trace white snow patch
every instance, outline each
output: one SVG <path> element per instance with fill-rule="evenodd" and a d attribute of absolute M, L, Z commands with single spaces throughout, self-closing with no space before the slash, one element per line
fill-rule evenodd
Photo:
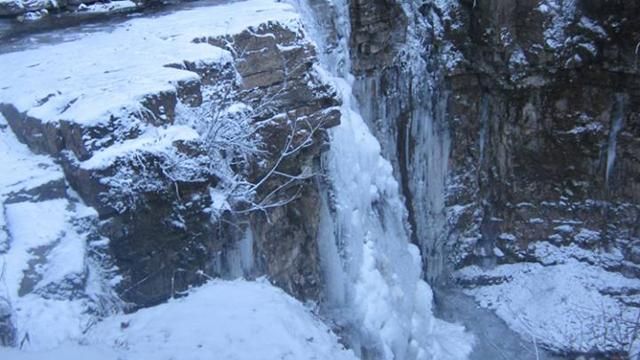
<path fill-rule="evenodd" d="M 56 360 L 81 359 L 119 359 L 126 360 L 149 359 L 167 360 L 226 359 L 246 360 L 317 359 L 355 360 L 353 353 L 340 345 L 336 336 L 321 321 L 299 302 L 266 282 L 225 281 L 213 281 L 193 291 L 186 297 L 130 314 L 109 317 L 89 330 L 86 334 L 58 334 L 67 336 L 67 342 L 47 352 L 33 351 L 22 352 L 0 348 L 0 358 L 6 356 L 16 360 L 45 359 Z M 64 313 L 56 312 L 50 314 L 43 311 L 41 324 L 51 325 L 55 316 L 61 316 L 59 320 L 65 321 Z"/>
<path fill-rule="evenodd" d="M 622 252 L 618 249 L 614 249 L 607 251 L 595 249 L 591 250 L 584 249 L 575 244 L 571 244 L 567 246 L 556 246 L 547 242 L 536 242 L 531 247 L 533 250 L 537 261 L 545 265 L 550 265 L 567 262 L 569 259 L 573 259 L 586 262 L 606 268 L 613 267 L 619 265 L 624 259 Z"/>
<path fill-rule="evenodd" d="M 564 225 L 561 225 L 554 227 L 554 230 L 559 231 L 557 232 L 568 234 L 573 232 L 574 231 L 574 227 L 570 225 L 566 224 L 562 224 Z"/>
<path fill-rule="evenodd" d="M 498 235 L 498 239 L 505 241 L 511 242 L 515 242 L 517 239 L 515 235 L 508 233 L 502 233 Z"/>
<path fill-rule="evenodd" d="M 526 65 L 528 63 L 525 55 L 523 51 L 524 50 L 517 48 L 511 55 L 509 59 L 509 66 L 513 67 Z"/>
<path fill-rule="evenodd" d="M 579 232 L 574 237 L 574 241 L 579 244 L 592 245 L 600 241 L 601 235 L 599 231 L 592 230 L 584 228 L 581 228 Z"/>
<path fill-rule="evenodd" d="M 106 148 L 99 150 L 89 159 L 81 163 L 81 167 L 85 169 L 103 169 L 109 166 L 119 157 L 137 150 L 142 150 L 152 152 L 160 152 L 172 147 L 173 142 L 180 140 L 191 140 L 196 139 L 200 136 L 195 130 L 187 126 L 179 125 L 165 127 L 160 127 L 148 126 L 140 136 Z"/>
<path fill-rule="evenodd" d="M 538 11 L 549 16 L 549 21 L 545 23 L 544 36 L 546 45 L 553 50 L 558 50 L 563 47 L 567 39 L 566 30 L 576 13 L 577 9 L 576 0 L 542 0 L 537 7 Z"/>
<path fill-rule="evenodd" d="M 193 72 L 165 66 L 172 64 L 182 64 L 186 61 L 211 64 L 231 61 L 231 55 L 228 51 L 203 43 L 193 43 L 194 39 L 202 37 L 238 33 L 248 27 L 271 21 L 299 29 L 298 17 L 290 5 L 270 0 L 251 0 L 181 11 L 157 17 L 137 18 L 118 25 L 110 32 L 88 33 L 75 40 L 28 50 L 0 55 L 0 68 L 4 70 L 0 82 L 0 97 L 3 103 L 10 103 L 19 110 L 44 121 L 57 121 L 61 119 L 87 124 L 109 120 L 110 116 L 124 117 L 134 112 L 143 111 L 140 102 L 146 95 L 164 92 L 175 92 L 177 83 L 183 81 L 199 81 L 199 76 Z M 88 80 L 93 86 L 85 86 Z"/>
<path fill-rule="evenodd" d="M 5 266 L 5 280 L 11 297 L 17 297 L 23 275 L 29 260 L 35 257 L 32 252 L 37 248 L 50 245 L 61 238 L 66 230 L 65 222 L 67 214 L 66 207 L 68 201 L 61 199 L 37 203 L 25 202 L 6 206 L 6 222 L 12 240 L 10 250 L 0 261 L 0 269 Z"/>
<path fill-rule="evenodd" d="M 597 122 L 592 122 L 582 126 L 577 126 L 566 132 L 567 134 L 578 135 L 586 133 L 597 133 L 601 131 L 602 131 L 603 127 L 601 123 Z"/>
<path fill-rule="evenodd" d="M 481 306 L 494 310 L 513 329 L 527 339 L 535 338 L 537 342 L 556 350 L 581 351 L 606 350 L 619 345 L 616 341 L 631 341 L 633 335 L 631 330 L 619 324 L 626 322 L 634 323 L 638 315 L 637 310 L 626 306 L 615 298 L 601 293 L 605 289 L 640 288 L 640 280 L 624 278 L 621 274 L 606 271 L 599 267 L 581 262 L 570 256 L 572 249 L 561 249 L 550 245 L 545 248 L 544 258 L 551 263 L 553 259 L 556 264 L 547 266 L 536 263 L 524 263 L 500 265 L 491 270 L 482 270 L 477 267 L 464 268 L 457 273 L 457 277 L 489 276 L 506 280 L 496 285 L 482 286 L 464 291 L 468 294 L 472 295 Z"/>
<path fill-rule="evenodd" d="M 119 0 L 115 1 L 111 1 L 106 3 L 96 3 L 87 5 L 81 4 L 78 9 L 80 12 L 93 13 L 105 13 L 121 11 L 131 10 L 136 8 L 137 6 L 133 1 L 127 0 Z"/>
<path fill-rule="evenodd" d="M 13 133 L 8 127 L 2 128 L 3 126 L 7 126 L 6 120 L 0 113 L 0 198 L 4 194 L 32 188 L 63 178 L 62 170 L 50 157 L 41 155 L 35 155 L 23 144 L 18 141 Z"/>
<path fill-rule="evenodd" d="M 118 359 L 119 354 L 115 351 L 108 348 L 104 348 L 84 346 L 72 343 L 67 343 L 59 347 L 45 351 L 23 351 L 13 348 L 0 347 L 0 355 L 3 359 L 20 360 L 41 360 L 45 359 L 50 360 L 110 360 Z"/>
<path fill-rule="evenodd" d="M 37 349 L 45 349 L 57 346 L 61 342 L 71 337 L 80 336 L 82 332 L 82 324 L 86 319 L 83 313 L 87 310 L 83 301 L 77 301 L 46 299 L 29 291 L 25 294 L 20 293 L 29 290 L 25 286 L 39 289 L 51 284 L 70 278 L 81 276 L 85 270 L 85 238 L 77 233 L 69 224 L 72 215 L 68 210 L 68 202 L 64 198 L 35 203 L 27 202 L 6 205 L 6 222 L 12 240 L 8 252 L 0 258 L 0 269 L 4 269 L 3 290 L 0 294 L 10 301 L 15 311 L 19 340 L 28 336 L 28 348 Z M 27 271 L 37 278 L 26 279 Z"/>
<path fill-rule="evenodd" d="M 597 35 L 602 39 L 606 39 L 608 36 L 606 31 L 596 22 L 588 17 L 582 16 L 577 24 L 581 27 L 588 30 Z"/>

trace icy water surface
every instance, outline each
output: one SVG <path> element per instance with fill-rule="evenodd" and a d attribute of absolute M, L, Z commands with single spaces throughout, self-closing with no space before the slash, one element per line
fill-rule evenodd
<path fill-rule="evenodd" d="M 515 359 L 524 360 L 558 360 L 563 358 L 554 356 L 535 344 L 532 339 L 524 339 L 508 327 L 506 323 L 490 310 L 482 308 L 476 304 L 473 298 L 464 294 L 461 290 L 449 287 L 445 289 L 441 288 L 434 288 L 435 315 L 447 321 L 463 324 L 476 338 L 475 346 L 468 360 L 511 360 Z"/>

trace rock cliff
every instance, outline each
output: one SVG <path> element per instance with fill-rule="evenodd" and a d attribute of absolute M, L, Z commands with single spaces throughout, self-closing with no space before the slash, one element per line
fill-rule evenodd
<path fill-rule="evenodd" d="M 316 237 L 320 197 L 313 180 L 327 129 L 339 124 L 338 101 L 333 90 L 315 71 L 315 51 L 303 34 L 293 13 L 282 21 L 254 19 L 255 25 L 239 23 L 236 30 L 211 31 L 193 29 L 199 22 L 195 17 L 191 28 L 178 30 L 186 48 L 167 47 L 168 53 L 157 53 L 160 63 L 147 60 L 143 50 L 156 51 L 159 47 L 130 48 L 141 53 L 116 62 L 103 61 L 116 54 L 100 53 L 85 62 L 99 61 L 83 70 L 62 69 L 70 74 L 63 80 L 52 80 L 46 95 L 32 103 L 17 97 L 3 97 L 0 109 L 17 137 L 35 152 L 52 156 L 64 169 L 65 181 L 85 203 L 97 210 L 100 220 L 96 232 L 109 240 L 109 252 L 122 278 L 117 287 L 119 296 L 134 307 L 154 305 L 212 277 L 269 275 L 274 283 L 303 300 L 320 300 L 320 285 Z M 30 72 L 20 58 L 2 59 L 19 74 L 3 90 L 16 92 L 16 83 L 33 81 L 35 73 L 53 71 L 52 66 L 70 66 L 63 59 L 53 63 L 45 61 L 46 54 L 35 49 L 31 55 L 35 70 Z M 139 22 L 115 30 L 157 37 L 146 42 L 164 41 L 165 34 L 153 24 Z M 239 252 L 238 244 L 251 238 L 242 256 L 251 258 L 244 269 L 231 269 L 229 257 Z M 96 52 L 91 38 L 56 46 L 76 47 L 72 51 Z M 124 97 L 100 98 L 100 94 L 109 96 L 116 81 L 130 82 Z M 81 87 L 82 94 L 71 84 L 94 75 L 102 82 Z M 146 75 L 132 72 L 129 80 L 120 79 L 121 74 L 139 66 L 149 68 Z M 180 20 L 180 15 L 167 15 L 165 23 Z M 200 55 L 189 48 L 221 55 Z"/>
<path fill-rule="evenodd" d="M 637 251 L 640 209 L 638 185 L 640 144 L 638 96 L 638 44 L 640 40 L 639 6 L 630 1 L 462 1 L 429 1 L 419 5 L 390 1 L 356 1 L 351 4 L 352 59 L 357 79 L 356 94 L 367 111 L 365 118 L 369 121 L 402 183 L 415 243 L 421 244 L 427 278 L 434 284 L 447 282 L 453 270 L 472 265 L 491 270 L 495 265 L 539 263 L 549 266 L 579 261 L 633 279 L 638 279 Z M 506 282 L 513 277 L 503 278 L 467 272 L 455 277 L 468 288 Z M 582 351 L 609 349 L 603 334 L 598 334 L 598 343 L 566 345 Z M 627 288 L 612 296 L 627 309 L 634 290 Z M 598 294 L 607 294 L 607 290 L 599 287 Z"/>

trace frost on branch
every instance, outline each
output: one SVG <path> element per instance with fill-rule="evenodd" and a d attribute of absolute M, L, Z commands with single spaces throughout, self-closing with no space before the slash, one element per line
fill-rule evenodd
<path fill-rule="evenodd" d="M 223 211 L 228 210 L 236 214 L 244 214 L 284 205 L 297 198 L 300 191 L 298 183 L 312 176 L 311 166 L 303 165 L 301 169 L 295 158 L 302 152 L 313 145 L 326 125 L 323 117 L 329 118 L 335 114 L 299 114 L 297 108 L 289 112 L 282 100 L 295 89 L 289 88 L 292 84 L 286 76 L 283 81 L 267 90 L 243 89 L 242 79 L 232 71 L 222 72 L 223 79 L 206 87 L 203 92 L 203 102 L 198 108 L 179 104 L 176 111 L 176 123 L 160 130 L 150 127 L 147 132 L 152 137 L 151 144 L 120 154 L 111 169 L 113 173 L 100 180 L 108 188 L 101 196 L 101 200 L 120 213 L 143 206 L 148 198 L 145 194 L 172 196 L 180 202 L 191 187 L 210 187 L 216 195 L 211 210 L 214 219 L 219 217 Z M 198 136 L 167 135 L 181 131 L 171 131 L 171 127 L 175 128 L 181 126 L 195 131 Z M 233 52 L 238 56 L 244 56 L 244 52 Z"/>

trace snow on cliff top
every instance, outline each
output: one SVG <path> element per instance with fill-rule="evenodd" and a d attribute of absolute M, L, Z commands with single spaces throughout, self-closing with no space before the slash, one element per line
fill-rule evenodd
<path fill-rule="evenodd" d="M 298 27 L 298 16 L 290 5 L 269 0 L 251 0 L 222 5 L 184 10 L 162 16 L 132 19 L 103 32 L 89 33 L 74 40 L 23 51 L 9 53 L 0 55 L 0 103 L 12 104 L 20 111 L 44 121 L 66 120 L 88 124 L 108 119 L 110 114 L 129 113 L 140 109 L 140 102 L 145 95 L 174 90 L 179 81 L 198 80 L 198 75 L 189 71 L 167 67 L 168 64 L 181 64 L 185 61 L 209 64 L 230 61 L 230 54 L 224 50 L 205 43 L 193 43 L 194 38 L 238 33 L 249 27 L 272 21 L 276 21 L 290 27 Z"/>

